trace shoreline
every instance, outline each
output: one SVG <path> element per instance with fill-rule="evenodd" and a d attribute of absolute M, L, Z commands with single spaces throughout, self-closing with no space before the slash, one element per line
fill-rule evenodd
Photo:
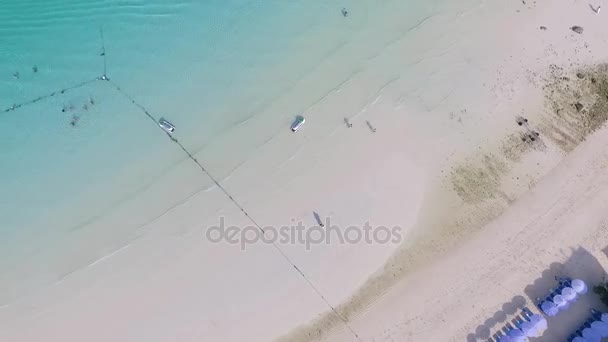
<path fill-rule="evenodd" d="M 378 224 L 398 224 L 407 230 L 405 246 L 329 245 L 306 251 L 300 246 L 279 246 L 335 308 L 369 339 L 383 335 L 382 329 L 400 326 L 401 312 L 390 305 L 415 292 L 405 282 L 411 275 L 446 269 L 445 253 L 468 260 L 472 256 L 461 252 L 463 239 L 478 247 L 493 240 L 486 225 L 492 226 L 537 191 L 536 184 L 582 153 L 575 147 L 588 131 L 557 149 L 551 124 L 539 86 L 547 82 L 545 65 L 554 64 L 576 69 L 571 59 L 579 65 L 593 65 L 608 58 L 608 47 L 600 33 L 601 23 L 585 24 L 585 34 L 577 36 L 564 27 L 563 17 L 571 14 L 568 5 L 527 5 L 515 4 L 484 4 L 431 16 L 379 49 L 357 71 L 306 108 L 307 125 L 295 135 L 286 129 L 292 114 L 281 109 L 333 69 L 339 60 L 324 61 L 274 105 L 274 111 L 244 121 L 215 144 L 226 144 L 225 154 L 240 150 L 243 145 L 255 146 L 256 155 L 228 171 L 221 184 L 261 223 L 280 226 L 294 217 L 312 223 L 312 211 L 320 211 L 344 227 L 370 220 Z M 52 284 L 0 307 L 0 336 L 13 341 L 28 341 L 44 336 L 80 338 L 109 324 L 115 330 L 96 337 L 100 339 L 159 340 L 171 338 L 239 341 L 248 338 L 289 341 L 344 340 L 351 338 L 334 316 L 321 316 L 329 308 L 270 245 L 256 245 L 245 252 L 226 244 L 214 244 L 204 240 L 204 229 L 216 223 L 217 217 L 232 217 L 236 226 L 250 224 L 216 187 L 207 187 L 209 179 L 201 179 L 194 167 L 184 163 L 169 172 L 183 181 L 178 187 L 185 192 L 192 186 L 184 180 L 198 179 L 203 190 L 195 193 L 165 214 L 132 231 L 123 220 L 131 224 L 156 207 L 125 206 L 91 228 L 73 233 L 56 247 L 66 254 L 49 256 L 47 265 L 29 265 Z M 545 149 L 517 142 L 521 130 L 515 119 L 521 114 L 546 138 Z M 206 160 L 220 170 L 229 165 L 211 148 L 196 152 L 196 159 Z M 388 337 L 403 338 L 420 327 L 409 322 Z M 148 196 L 162 196 L 170 185 L 157 181 Z M 246 131 L 265 131 L 254 139 L 262 144 L 237 139 Z M 572 12 L 579 22 L 590 18 L 587 7 Z M 497 37 L 507 37 L 497 49 L 487 51 Z M 428 341 L 455 338 L 462 332 L 454 332 L 454 336 L 426 337 Z M 550 30 L 544 33 L 536 27 L 543 18 Z M 81 325 L 62 331 L 60 327 L 72 321 Z M 77 266 L 92 256 L 91 249 L 97 256 L 83 268 Z M 363 32 L 349 49 L 365 41 Z M 355 125 L 348 129 L 341 120 L 346 117 Z M 128 317 L 140 317 L 141 323 L 129 322 Z M 473 274 L 485 274 L 478 264 Z M 588 139 L 597 141 L 603 130 Z M 395 13 L 387 21 L 391 24 L 399 15 Z M 368 121 L 378 132 L 369 131 Z M 416 306 L 416 313 L 427 307 Z M 464 322 L 467 329 L 473 320 Z"/>
<path fill-rule="evenodd" d="M 561 104 L 562 109 L 578 101 L 569 94 L 566 99 L 552 96 L 554 92 L 562 95 L 574 88 L 560 82 L 566 77 L 577 80 L 576 71 L 586 72 L 595 67 L 605 76 L 603 61 L 607 60 L 606 43 L 597 45 L 600 56 L 580 55 L 581 46 L 588 47 L 588 41 L 582 37 L 581 41 L 571 40 L 562 54 L 557 54 L 558 48 L 552 44 L 547 45 L 555 54 L 549 58 L 535 57 L 536 70 L 528 68 L 525 73 L 515 70 L 515 79 L 505 97 L 513 112 L 518 113 L 520 107 L 530 121 L 535 120 L 533 130 L 541 130 L 542 146 L 521 146 L 519 133 L 514 129 L 498 128 L 499 135 L 506 134 L 503 143 L 490 138 L 490 147 L 480 147 L 481 152 L 469 153 L 457 153 L 457 158 L 449 158 L 457 163 L 448 163 L 450 176 L 441 178 L 434 186 L 438 192 L 435 196 L 446 209 L 447 217 L 438 220 L 430 211 L 430 221 L 417 221 L 417 227 L 426 225 L 431 232 L 416 228 L 415 247 L 402 247 L 385 265 L 383 269 L 375 273 L 349 300 L 338 307 L 338 312 L 349 321 L 354 321 L 365 327 L 362 318 L 397 285 L 402 285 L 405 278 L 441 260 L 465 243 L 465 238 L 472 238 L 486 230 L 485 226 L 497 219 L 540 181 L 562 163 L 564 157 L 575 151 L 576 146 L 606 121 L 606 111 L 601 112 L 601 120 L 587 127 L 569 126 L 572 119 L 564 120 L 562 116 L 550 112 L 549 102 Z M 276 341 L 333 341 L 350 340 L 341 323 L 329 317 L 333 314 L 329 313 Z M 470 178 L 476 182 L 456 191 L 465 203 L 464 207 L 459 200 L 445 200 L 454 186 L 454 169 L 458 169 L 458 162 L 482 179 Z M 593 97 L 583 91 L 586 104 L 593 103 Z M 510 123 L 514 128 L 519 115 L 513 115 Z M 493 86 L 504 91 L 509 82 Z M 546 69 L 539 68 L 543 59 L 548 60 Z M 561 11 L 563 7 L 553 6 L 551 12 Z M 503 158 L 498 159 L 492 154 L 503 152 Z M 477 142 L 489 142 L 478 135 Z M 432 228 L 446 224 L 452 228 Z M 449 336 L 445 335 L 440 338 L 426 340 L 443 340 Z M 450 234 L 448 238 L 437 237 L 446 233 Z M 571 140 L 562 141 L 570 133 Z M 552 89 L 538 89 L 541 85 Z M 607 134 L 604 128 L 598 134 Z M 400 335 L 399 341 L 409 335 Z M 327 321 L 333 321 L 335 325 L 328 325 Z M 559 65 L 568 63 L 563 69 Z M 384 317 L 389 323 L 392 318 Z M 561 131 L 555 127 L 565 127 Z"/>

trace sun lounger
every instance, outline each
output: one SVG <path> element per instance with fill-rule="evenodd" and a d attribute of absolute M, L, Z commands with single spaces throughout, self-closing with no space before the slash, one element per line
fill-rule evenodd
<path fill-rule="evenodd" d="M 567 286 L 565 285 L 561 285 L 554 289 L 550 289 L 550 294 L 548 295 L 546 300 L 553 300 L 551 299 L 557 295 L 560 295 L 562 290 Z"/>
<path fill-rule="evenodd" d="M 540 310 L 542 311 L 542 307 L 541 306 L 544 301 L 544 300 L 539 297 L 537 297 L 536 300 L 536 307 Z"/>
<path fill-rule="evenodd" d="M 555 279 L 558 283 L 563 284 L 569 283 L 573 280 L 571 278 L 565 277 L 560 277 L 556 276 Z"/>
<path fill-rule="evenodd" d="M 530 319 L 530 318 L 533 314 L 529 308 L 527 307 L 525 307 L 521 309 L 522 313 L 522 315 L 528 322 Z"/>

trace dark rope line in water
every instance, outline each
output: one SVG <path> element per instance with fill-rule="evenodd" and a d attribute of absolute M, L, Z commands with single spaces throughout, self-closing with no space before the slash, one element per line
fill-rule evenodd
<path fill-rule="evenodd" d="M 119 86 L 114 82 L 109 79 L 106 78 L 107 81 L 121 94 L 130 101 L 130 102 L 141 110 L 158 128 L 162 130 L 158 124 L 158 119 L 151 115 L 149 111 L 143 106 L 138 103 Z"/>
<path fill-rule="evenodd" d="M 101 55 L 103 58 L 103 71 L 102 76 L 97 77 L 91 80 L 81 82 L 73 85 L 66 88 L 61 89 L 39 97 L 34 99 L 19 103 L 14 104 L 7 108 L 3 110 L 4 113 L 16 110 L 24 106 L 34 104 L 40 101 L 54 96 L 58 94 L 64 94 L 64 93 L 84 86 L 99 80 L 108 80 L 106 76 L 107 72 L 106 67 L 105 41 L 102 27 L 100 27 L 100 33 L 102 48 Z"/>
<path fill-rule="evenodd" d="M 68 87 L 34 99 L 13 105 L 3 111 L 8 112 L 16 110 L 24 106 L 30 105 L 59 94 L 63 94 L 67 92 L 84 86 L 97 81 L 108 81 L 118 92 L 131 101 L 131 103 L 140 109 L 158 128 L 162 130 L 158 124 L 158 120 L 142 105 L 137 102 L 119 86 L 107 77 L 105 42 L 103 32 L 103 28 L 100 28 L 100 34 L 102 46 L 101 56 L 103 57 L 103 75 L 94 79 L 78 83 Z M 199 167 L 229 199 L 248 219 L 252 223 L 261 231 L 264 236 L 268 239 L 267 233 L 225 188 L 221 185 L 217 179 L 210 174 L 207 170 L 177 139 L 163 130 L 172 141 L 177 144 L 190 159 L 199 166 Z M 342 322 L 356 339 L 362 342 L 361 338 L 356 334 L 346 319 L 340 315 L 336 309 L 325 297 L 320 291 L 275 242 L 271 242 L 273 246 L 290 265 L 294 268 L 321 299 Z"/>
<path fill-rule="evenodd" d="M 252 223 L 256 226 L 269 241 L 271 241 L 266 233 L 266 232 L 226 189 L 222 186 L 216 178 L 212 176 L 208 170 L 179 142 L 178 139 L 163 130 L 163 131 L 173 142 L 177 144 L 190 159 L 199 166 L 199 167 L 231 201 L 248 219 Z M 361 338 L 358 335 L 352 328 L 346 319 L 340 315 L 336 309 L 325 297 L 320 291 L 275 242 L 271 242 L 273 246 L 281 255 L 301 276 L 331 310 L 344 324 L 347 328 L 358 340 L 362 342 Z M 158 128 L 162 130 L 158 123 L 157 119 L 142 105 L 137 102 L 119 86 L 115 83 L 107 79 L 117 91 L 130 100 L 130 102 L 140 109 Z"/>
<path fill-rule="evenodd" d="M 97 77 L 97 78 L 75 84 L 66 88 L 61 89 L 57 91 L 54 91 L 46 95 L 41 96 L 37 98 L 20 103 L 14 104 L 10 107 L 3 110 L 3 112 L 8 112 L 16 110 L 24 106 L 31 105 L 36 103 L 40 101 L 54 96 L 59 94 L 63 94 L 67 92 L 87 85 L 102 79 L 102 77 Z"/>
<path fill-rule="evenodd" d="M 105 42 L 103 30 L 103 27 L 100 27 L 100 34 L 102 46 L 101 56 L 103 57 L 103 76 L 107 75 L 106 58 Z"/>

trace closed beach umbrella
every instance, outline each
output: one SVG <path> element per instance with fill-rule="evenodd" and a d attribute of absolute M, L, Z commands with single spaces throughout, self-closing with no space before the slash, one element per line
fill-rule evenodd
<path fill-rule="evenodd" d="M 577 336 L 571 341 L 574 342 L 589 342 L 588 340 L 582 337 L 578 336 Z"/>
<path fill-rule="evenodd" d="M 601 316 L 601 320 L 606 323 L 608 323 L 608 313 L 603 313 Z"/>
<path fill-rule="evenodd" d="M 587 340 L 590 342 L 601 342 L 602 337 L 597 332 L 590 328 L 585 328 L 582 332 L 582 336 Z"/>
<path fill-rule="evenodd" d="M 551 301 L 546 301 L 541 304 L 541 308 L 543 312 L 547 315 L 551 317 L 556 315 L 557 314 L 559 309 L 555 303 Z"/>
<path fill-rule="evenodd" d="M 520 326 L 521 331 L 527 336 L 530 337 L 534 337 L 538 336 L 538 332 L 534 323 L 526 321 L 527 322 L 523 322 Z"/>
<path fill-rule="evenodd" d="M 561 294 L 563 297 L 565 299 L 570 302 L 573 301 L 575 301 L 577 296 L 577 292 L 572 288 L 570 287 L 566 287 L 562 290 Z"/>
<path fill-rule="evenodd" d="M 583 294 L 587 293 L 588 289 L 587 286 L 584 281 L 583 281 L 579 279 L 574 279 L 571 284 L 571 287 L 579 294 Z"/>
<path fill-rule="evenodd" d="M 601 321 L 591 322 L 591 328 L 595 331 L 601 336 L 604 337 L 608 337 L 608 323 L 606 323 Z"/>
<path fill-rule="evenodd" d="M 567 303 L 566 299 L 561 295 L 557 295 L 555 296 L 554 296 L 552 301 L 556 304 L 558 308 L 562 309 Z"/>

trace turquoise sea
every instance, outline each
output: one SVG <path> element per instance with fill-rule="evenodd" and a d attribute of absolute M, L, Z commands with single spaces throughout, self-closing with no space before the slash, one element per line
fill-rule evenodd
<path fill-rule="evenodd" d="M 76 231 L 91 229 L 116 229 L 118 235 L 134 230 L 193 194 L 213 185 L 179 148 L 128 98 L 115 88 L 115 84 L 156 118 L 163 116 L 177 126 L 176 137 L 221 181 L 246 160 L 253 157 L 258 147 L 287 128 L 294 115 L 306 111 L 329 92 L 358 72 L 382 49 L 433 13 L 433 0 L 405 8 L 402 1 L 352 0 L 335 1 L 257 0 L 60 0 L 24 0 L 0 2 L 0 196 L 0 283 L 9 284 L 5 295 L 0 294 L 0 305 L 17 296 L 23 279 L 34 278 L 32 287 L 52 280 L 26 273 L 49 268 L 41 256 L 57 242 Z M 142 215 L 125 219 L 123 228 L 94 225 L 127 202 L 132 203 L 156 203 Z M 232 130 L 256 117 L 269 121 L 268 129 L 248 131 L 237 139 L 225 140 Z M 192 179 L 174 179 L 180 186 L 170 187 L 159 196 L 145 192 L 160 180 L 171 183 L 179 168 Z M 321 64 L 331 71 L 303 86 L 302 80 L 314 73 Z M 395 76 L 388 65 L 380 74 L 388 80 Z M 29 260 L 30 269 L 22 272 L 15 271 L 24 260 Z M 385 14 L 392 15 L 391 26 L 382 28 Z M 344 6 L 350 14 L 346 18 L 340 13 Z M 98 80 L 105 72 L 111 82 Z"/>

